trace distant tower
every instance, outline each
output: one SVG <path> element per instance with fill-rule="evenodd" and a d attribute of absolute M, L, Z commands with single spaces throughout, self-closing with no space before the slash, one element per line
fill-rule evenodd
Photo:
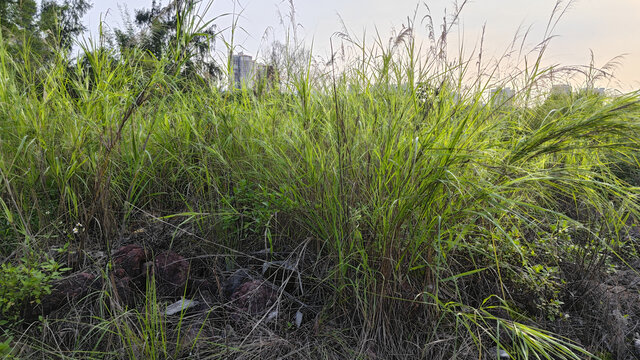
<path fill-rule="evenodd" d="M 267 90 L 271 90 L 278 87 L 278 75 L 276 69 L 273 65 L 267 65 L 255 63 L 254 66 L 254 74 L 253 85 L 256 90 L 262 91 Z"/>
<path fill-rule="evenodd" d="M 552 85 L 551 94 L 554 95 L 570 95 L 572 90 L 571 85 L 565 84 L 561 84 L 557 85 Z"/>
<path fill-rule="evenodd" d="M 251 56 L 240 53 L 240 54 L 232 56 L 233 71 L 234 81 L 234 85 L 236 89 L 240 89 L 244 87 L 250 87 L 253 75 L 254 67 L 254 62 Z"/>
<path fill-rule="evenodd" d="M 505 87 L 503 88 L 495 88 L 490 90 L 489 94 L 491 102 L 496 105 L 501 106 L 503 105 L 508 106 L 513 106 L 513 99 L 515 95 L 515 91 L 509 87 Z"/>

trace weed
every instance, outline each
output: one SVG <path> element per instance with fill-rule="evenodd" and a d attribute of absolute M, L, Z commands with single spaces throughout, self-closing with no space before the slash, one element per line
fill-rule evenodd
<path fill-rule="evenodd" d="M 0 265 L 0 283 L 4 285 L 0 290 L 0 313 L 1 317 L 0 324 L 5 325 L 18 321 L 22 311 L 29 307 L 33 307 L 41 301 L 42 296 L 46 295 L 51 293 L 51 283 L 55 280 L 60 279 L 63 272 L 69 270 L 63 267 L 52 259 L 48 259 L 41 261 L 33 255 L 27 258 L 23 258 L 18 265 L 13 265 L 5 263 Z"/>

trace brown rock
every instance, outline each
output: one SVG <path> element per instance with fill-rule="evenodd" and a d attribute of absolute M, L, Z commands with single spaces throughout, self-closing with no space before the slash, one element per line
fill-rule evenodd
<path fill-rule="evenodd" d="M 50 294 L 46 295 L 41 298 L 41 303 L 34 308 L 26 309 L 25 314 L 25 318 L 30 319 L 35 319 L 39 315 L 47 315 L 69 303 L 77 301 L 88 295 L 92 291 L 99 290 L 100 286 L 100 282 L 94 274 L 84 273 L 78 273 L 57 281 L 52 284 L 52 289 Z"/>
<path fill-rule="evenodd" d="M 157 293 L 159 296 L 166 297 L 180 296 L 184 293 L 189 274 L 189 264 L 183 256 L 171 251 L 167 251 L 156 256 L 154 262 L 154 270 Z"/>
<path fill-rule="evenodd" d="M 129 307 L 134 307 L 136 298 L 136 292 L 138 292 L 137 287 L 131 277 L 127 276 L 122 269 L 119 269 L 114 272 L 113 280 L 113 284 L 115 287 L 113 296 L 117 299 L 120 304 L 125 305 Z"/>
<path fill-rule="evenodd" d="M 147 260 L 147 254 L 144 248 L 138 245 L 133 244 L 124 246 L 117 250 L 112 256 L 113 263 L 116 271 L 116 275 L 120 278 L 126 276 L 140 289 L 145 289 L 145 267 L 144 265 Z M 121 268 L 125 274 L 118 272 Z"/>
<path fill-rule="evenodd" d="M 238 269 L 226 280 L 222 284 L 223 295 L 225 299 L 229 300 L 232 296 L 242 284 L 250 281 L 251 279 L 248 271 L 244 269 Z"/>
<path fill-rule="evenodd" d="M 263 313 L 273 305 L 277 299 L 277 294 L 272 288 L 260 280 L 254 280 L 252 281 L 246 282 L 239 286 L 231 296 L 233 306 L 240 311 L 247 313 L 251 315 L 255 315 Z"/>
<path fill-rule="evenodd" d="M 218 296 L 220 292 L 219 288 L 216 283 L 215 280 L 211 281 L 206 279 L 188 279 L 188 283 L 187 285 L 189 294 L 194 294 L 198 292 L 203 292 L 207 291 L 214 296 Z"/>

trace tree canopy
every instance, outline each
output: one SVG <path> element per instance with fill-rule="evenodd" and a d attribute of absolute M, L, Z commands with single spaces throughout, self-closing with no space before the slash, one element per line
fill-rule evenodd
<path fill-rule="evenodd" d="M 69 52 L 73 44 L 73 39 L 85 31 L 86 27 L 81 22 L 83 16 L 93 6 L 86 0 L 66 0 L 62 1 L 48 0 L 41 1 L 40 7 L 35 0 L 2 0 L 0 4 L 0 28 L 7 45 L 16 51 L 28 44 L 33 53 L 45 58 L 51 55 L 54 47 Z"/>

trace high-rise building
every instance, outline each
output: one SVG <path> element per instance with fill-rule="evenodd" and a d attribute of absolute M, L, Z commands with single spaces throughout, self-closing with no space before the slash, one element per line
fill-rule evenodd
<path fill-rule="evenodd" d="M 489 94 L 491 102 L 496 105 L 501 106 L 513 106 L 513 99 L 515 95 L 515 91 L 509 87 L 505 87 L 503 88 L 495 88 L 490 90 Z"/>
<path fill-rule="evenodd" d="M 572 89 L 571 85 L 567 84 L 558 84 L 556 85 L 552 85 L 551 94 L 554 95 L 570 95 L 572 90 Z"/>
<path fill-rule="evenodd" d="M 236 89 L 240 89 L 244 87 L 251 87 L 253 78 L 254 67 L 255 63 L 250 55 L 246 55 L 242 53 L 232 56 L 232 61 L 234 81 L 234 85 Z"/>
<path fill-rule="evenodd" d="M 596 88 L 594 87 L 587 87 L 582 89 L 582 92 L 590 94 L 592 94 L 600 96 L 605 96 L 606 94 L 606 89 L 601 87 Z"/>

